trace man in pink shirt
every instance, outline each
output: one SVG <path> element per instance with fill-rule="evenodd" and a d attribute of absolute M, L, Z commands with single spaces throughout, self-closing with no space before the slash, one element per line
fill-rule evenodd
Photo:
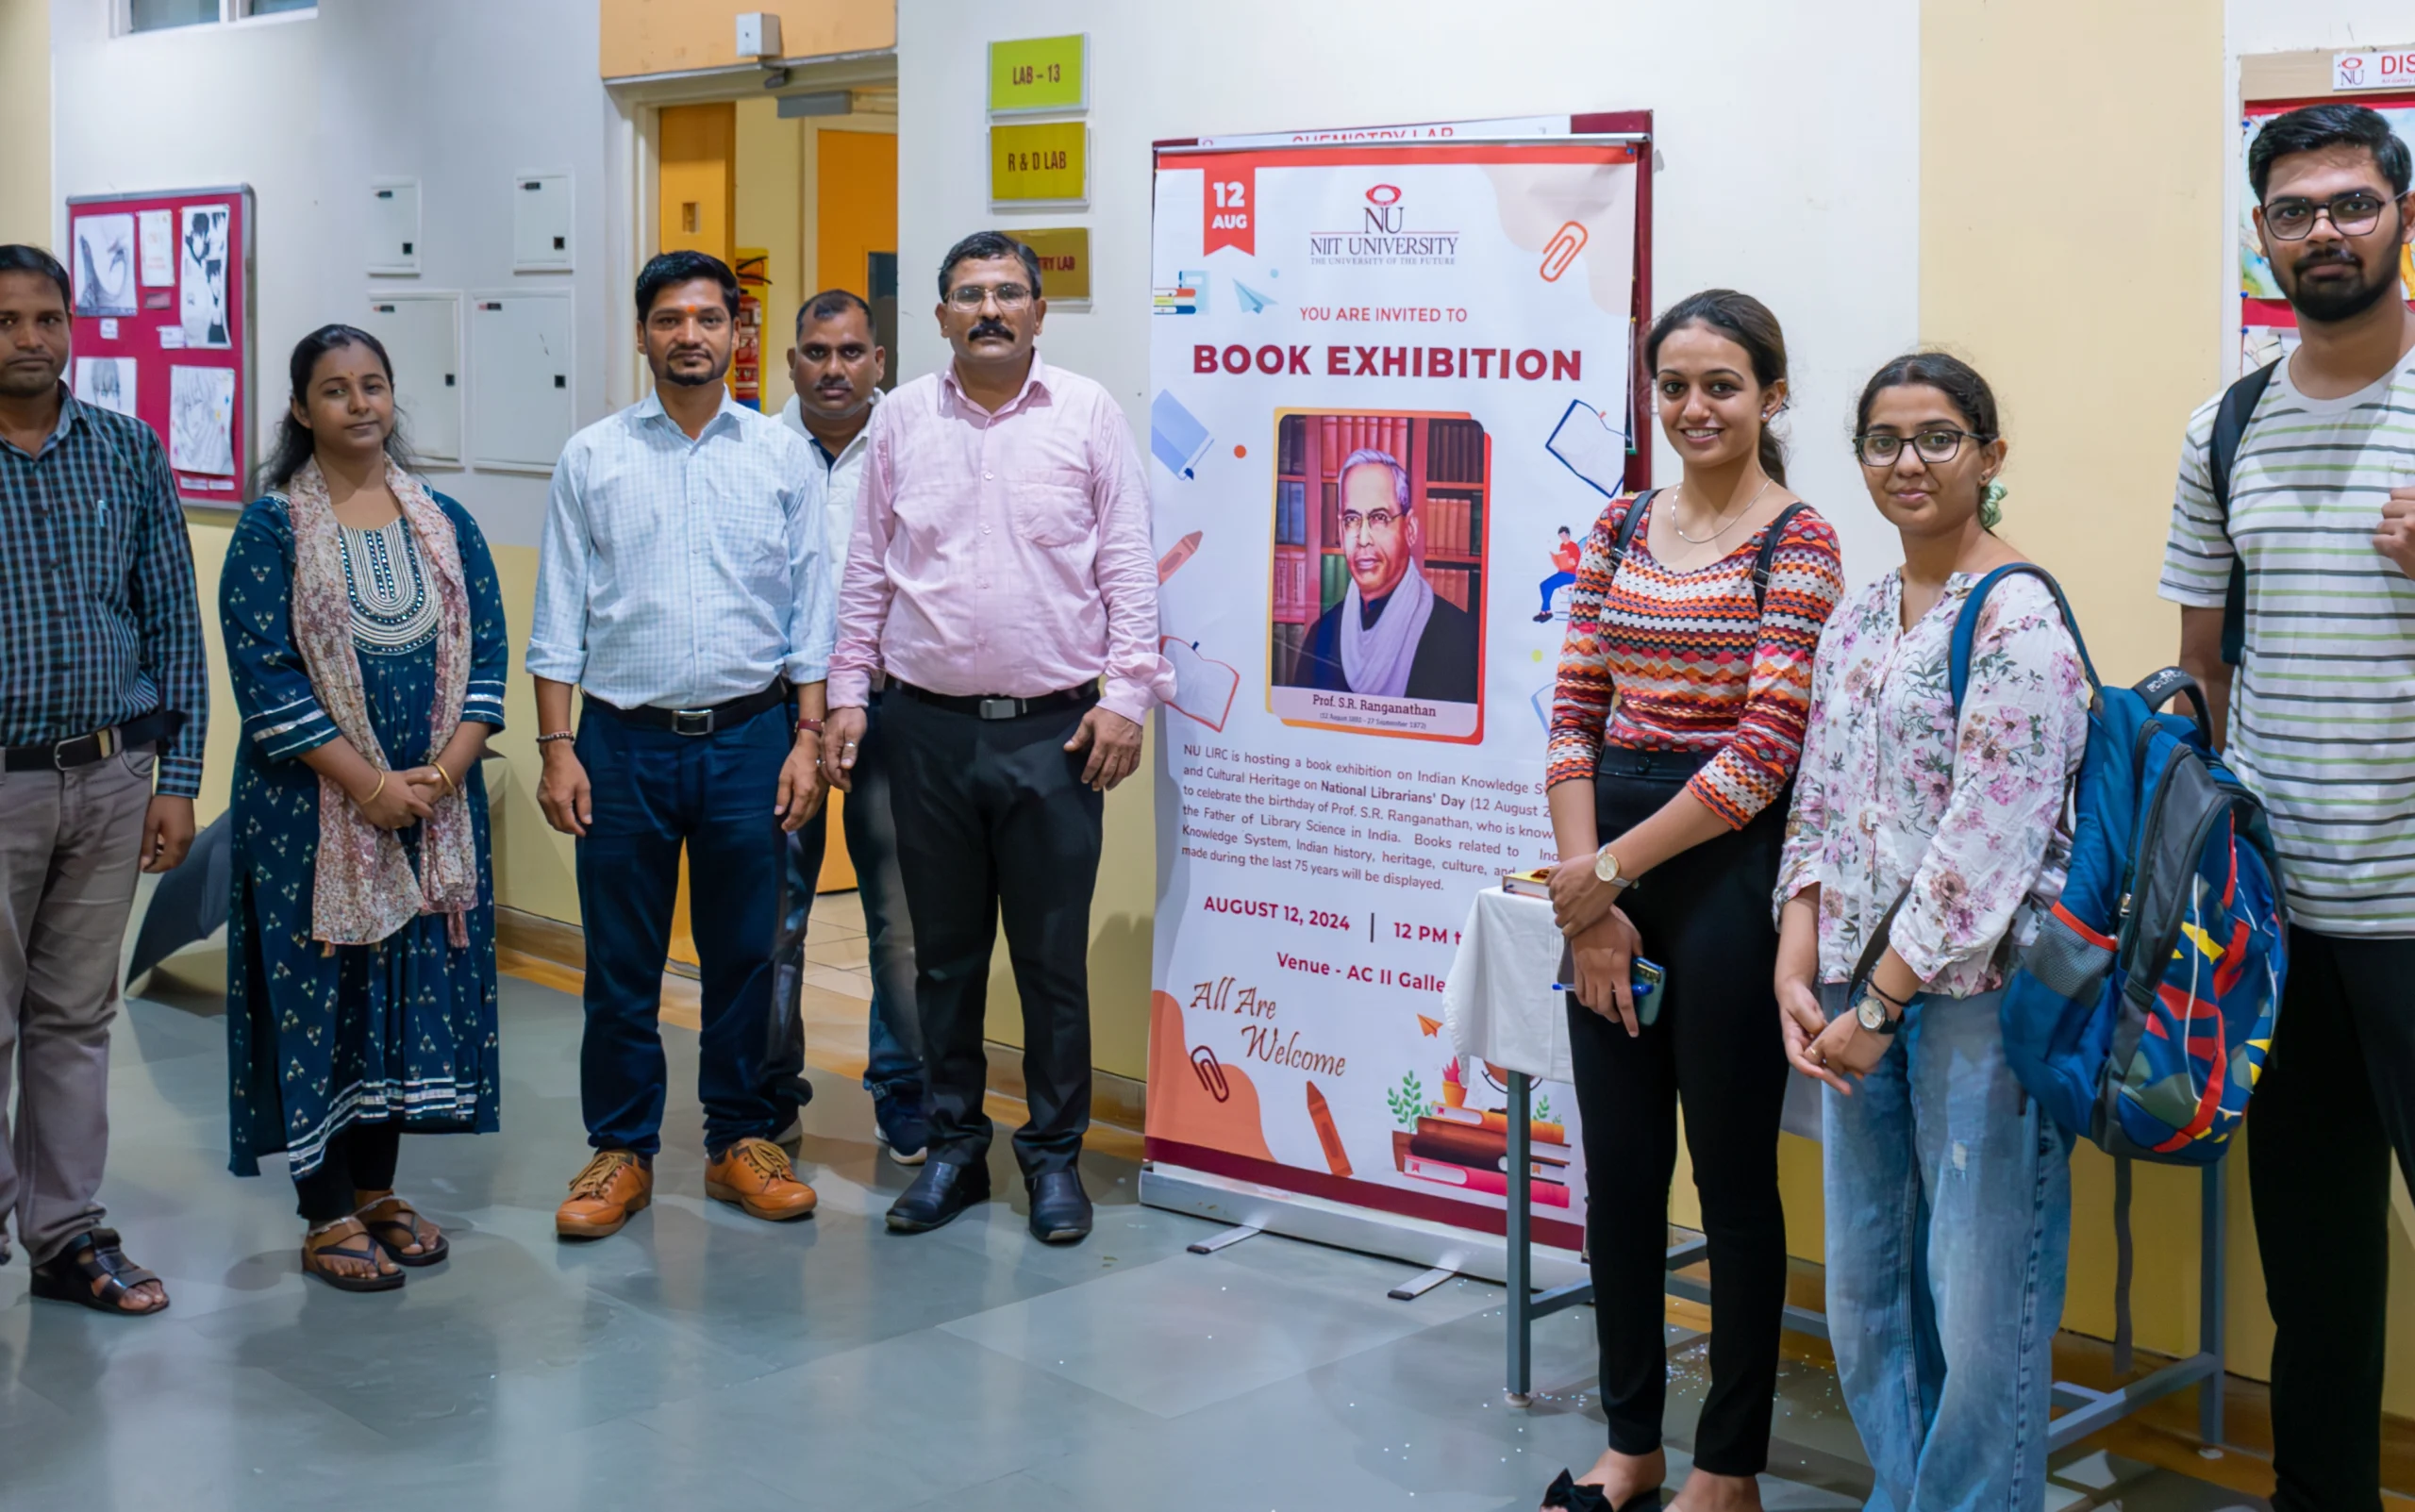
<path fill-rule="evenodd" d="M 1042 363 L 1033 347 L 1046 312 L 1037 257 L 999 233 L 968 236 L 942 259 L 937 318 L 955 353 L 948 369 L 900 386 L 876 410 L 841 594 L 824 768 L 846 791 L 873 676 L 886 674 L 883 718 L 901 867 L 917 955 L 916 993 L 928 1076 L 929 1161 L 886 1215 L 891 1231 L 926 1232 L 990 1196 L 984 1031 L 987 978 L 1001 912 L 1024 1013 L 1027 1122 L 1012 1139 L 1030 1196 L 1029 1227 L 1045 1242 L 1074 1242 L 1090 1233 L 1092 1216 L 1076 1168 L 1091 1091 L 1087 959 L 1091 903 L 1101 849 L 1103 794 L 1137 768 L 1146 711 L 1173 694 L 1173 670 L 1158 653 L 1157 582 L 1145 485 L 1124 414 L 1101 385 Z"/>

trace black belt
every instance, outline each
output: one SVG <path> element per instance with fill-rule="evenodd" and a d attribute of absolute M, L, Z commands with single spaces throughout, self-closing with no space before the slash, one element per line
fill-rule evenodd
<path fill-rule="evenodd" d="M 790 701 L 792 691 L 784 678 L 758 693 L 701 708 L 668 708 L 649 706 L 625 709 L 589 696 L 587 706 L 631 726 L 662 730 L 685 737 L 706 737 L 735 726 Z"/>
<path fill-rule="evenodd" d="M 1026 715 L 1087 706 L 1096 703 L 1101 695 L 1095 680 L 1076 688 L 1026 698 L 1018 698 L 1002 695 L 944 695 L 892 678 L 889 687 L 918 701 L 939 707 L 986 720 L 1006 720 Z"/>
<path fill-rule="evenodd" d="M 183 715 L 165 710 L 153 710 L 117 726 L 51 744 L 8 748 L 0 756 L 0 769 L 8 772 L 65 771 L 94 764 L 132 747 L 157 744 L 172 739 L 183 723 Z"/>

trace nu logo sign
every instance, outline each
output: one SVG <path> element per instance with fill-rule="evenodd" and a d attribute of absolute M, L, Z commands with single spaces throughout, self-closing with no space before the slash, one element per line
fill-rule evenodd
<path fill-rule="evenodd" d="M 1398 187 L 1386 184 L 1377 184 L 1366 191 L 1367 208 L 1364 211 L 1364 232 L 1371 234 L 1398 234 L 1405 226 L 1405 209 L 1401 204 L 1402 192 Z"/>

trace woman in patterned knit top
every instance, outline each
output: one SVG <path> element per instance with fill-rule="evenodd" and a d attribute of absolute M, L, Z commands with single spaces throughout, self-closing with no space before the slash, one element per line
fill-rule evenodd
<path fill-rule="evenodd" d="M 1659 1440 L 1665 1392 L 1664 1232 L 1681 1100 L 1712 1271 L 1711 1385 L 1694 1438 L 1694 1467 L 1677 1504 L 1694 1512 L 1759 1507 L 1755 1477 L 1766 1465 L 1788 1266 L 1775 1150 L 1788 1072 L 1769 986 L 1777 944 L 1766 900 L 1777 874 L 1788 793 L 1800 755 L 1815 644 L 1844 587 L 1836 534 L 1785 487 L 1783 451 L 1767 425 L 1786 403 L 1786 354 L 1778 322 L 1757 299 L 1717 289 L 1683 300 L 1654 324 L 1644 348 L 1662 429 L 1684 463 L 1681 485 L 1610 504 L 1584 543 L 1558 671 L 1548 762 L 1548 799 L 1561 857 L 1552 900 L 1574 961 L 1569 1029 L 1587 1165 L 1589 1242 L 1609 1448 L 1588 1472 L 1554 1483 L 1545 1506 L 1657 1508 L 1666 1466 Z M 1645 1022 L 1629 989 L 1634 958 L 1658 963 L 1666 977 Z"/>
<path fill-rule="evenodd" d="M 306 1224 L 303 1269 L 341 1290 L 385 1290 L 403 1285 L 402 1267 L 432 1265 L 447 1255 L 448 1240 L 392 1190 L 401 1131 L 491 1131 L 497 1116 L 496 970 L 487 813 L 478 762 L 490 732 L 500 728 L 508 647 L 498 583 L 480 532 L 458 503 L 430 491 L 399 463 L 390 361 L 375 337 L 334 324 L 306 337 L 291 358 L 292 400 L 264 477 L 269 490 L 238 522 L 223 573 L 221 612 L 231 679 L 243 722 L 231 802 L 232 847 L 227 1014 L 233 1170 L 254 1175 L 259 1155 L 285 1151 Z"/>

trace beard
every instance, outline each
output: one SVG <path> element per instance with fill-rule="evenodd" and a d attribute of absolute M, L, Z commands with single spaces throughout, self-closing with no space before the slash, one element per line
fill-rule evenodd
<path fill-rule="evenodd" d="M 2393 255 L 2377 274 L 2359 259 L 2330 258 L 2303 260 L 2290 268 L 2280 281 L 2289 303 L 2302 321 L 2327 324 L 2344 322 L 2362 314 L 2400 285 L 2394 238 L 2390 244 Z M 2351 279 L 2328 280 L 2310 286 L 2306 276 L 2309 268 L 2354 267 L 2358 276 Z"/>
<path fill-rule="evenodd" d="M 32 399 L 47 395 L 58 388 L 63 369 L 27 363 L 0 364 L 0 396 L 15 399 Z"/>
<path fill-rule="evenodd" d="M 661 381 L 680 387 L 702 388 L 723 382 L 729 367 L 728 361 L 713 362 L 708 360 L 705 368 L 683 370 L 666 361 L 661 374 Z"/>

